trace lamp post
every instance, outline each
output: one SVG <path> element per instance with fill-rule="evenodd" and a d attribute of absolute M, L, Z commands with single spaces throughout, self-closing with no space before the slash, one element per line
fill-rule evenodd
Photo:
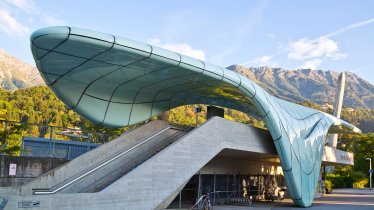
<path fill-rule="evenodd" d="M 372 165 L 371 158 L 367 158 L 364 160 L 369 160 L 369 185 L 371 191 L 372 189 L 372 172 L 373 174 Z"/>

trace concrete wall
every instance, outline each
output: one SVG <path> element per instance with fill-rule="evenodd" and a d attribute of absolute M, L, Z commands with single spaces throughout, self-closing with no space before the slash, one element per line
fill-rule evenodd
<path fill-rule="evenodd" d="M 40 204 L 37 210 L 48 209 L 140 209 L 144 210 L 149 209 L 162 209 L 167 207 L 192 176 L 224 149 L 227 148 L 238 151 L 248 151 L 261 154 L 273 154 L 275 150 L 272 142 L 263 140 L 270 138 L 268 132 L 239 123 L 215 117 L 198 127 L 133 170 L 129 173 L 100 192 L 96 193 L 60 194 L 37 196 L 28 195 L 26 196 L 7 196 L 8 203 L 5 209 L 17 209 L 19 201 L 31 201 Z"/>
<path fill-rule="evenodd" d="M 3 187 L 14 187 L 19 186 L 28 182 L 41 175 L 67 162 L 67 160 L 58 158 L 44 157 L 35 157 L 13 156 L 5 156 L 1 155 L 0 158 L 1 167 L 0 186 Z M 16 175 L 10 176 L 9 173 L 9 168 L 10 164 L 16 164 Z"/>
<path fill-rule="evenodd" d="M 69 163 L 50 171 L 42 176 L 40 176 L 24 185 L 22 185 L 20 191 L 22 195 L 31 195 L 33 191 L 32 189 L 39 188 L 51 188 L 56 185 L 80 173 L 84 170 L 93 166 L 121 151 L 125 148 L 133 145 L 140 140 L 144 138 L 152 133 L 157 131 L 167 126 L 169 123 L 162 121 L 153 121 L 135 129 L 124 134 L 116 139 L 90 151 L 69 162 Z"/>

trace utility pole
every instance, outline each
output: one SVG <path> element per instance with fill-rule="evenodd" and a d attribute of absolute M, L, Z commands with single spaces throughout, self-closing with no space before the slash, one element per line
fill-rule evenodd
<path fill-rule="evenodd" d="M 373 174 L 372 165 L 372 161 L 371 163 L 372 158 L 367 158 L 364 160 L 369 160 L 369 189 L 372 190 L 372 172 Z"/>

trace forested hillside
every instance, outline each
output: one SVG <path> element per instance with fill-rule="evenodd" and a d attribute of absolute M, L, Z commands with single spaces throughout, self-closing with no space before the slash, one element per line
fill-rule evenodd
<path fill-rule="evenodd" d="M 5 120 L 15 121 L 38 124 L 66 127 L 82 127 L 88 129 L 97 129 L 99 128 L 83 118 L 67 107 L 52 93 L 48 87 L 43 86 L 35 87 L 21 89 L 13 92 L 0 88 L 0 119 Z M 359 127 L 366 132 L 374 132 L 374 110 L 364 109 L 349 109 L 342 110 L 342 119 L 343 119 Z M 183 106 L 171 110 L 163 114 L 162 118 L 174 123 L 189 125 L 195 125 L 196 117 L 194 110 L 194 106 Z M 252 124 L 258 127 L 264 128 L 262 120 L 238 111 L 229 109 L 225 109 L 225 118 L 244 123 Z M 202 107 L 202 111 L 199 115 L 198 121 L 199 125 L 205 121 L 206 111 L 206 105 L 198 105 Z M 303 105 L 331 113 L 333 110 L 324 110 L 318 105 L 311 102 L 305 102 Z M 115 129 L 105 129 L 108 130 L 117 130 Z"/>

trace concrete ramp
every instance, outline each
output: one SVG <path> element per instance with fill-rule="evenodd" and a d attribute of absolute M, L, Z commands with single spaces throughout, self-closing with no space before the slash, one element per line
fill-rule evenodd
<path fill-rule="evenodd" d="M 14 196 L 7 197 L 8 203 L 4 209 L 18 209 L 19 202 L 27 201 L 38 203 L 38 209 L 143 209 L 162 209 L 167 207 L 186 182 L 223 149 L 228 149 L 270 154 L 275 154 L 275 149 L 268 132 L 239 123 L 216 117 L 211 119 L 204 124 L 188 133 L 171 144 L 126 174 L 97 193 L 79 193 L 44 195 Z"/>

